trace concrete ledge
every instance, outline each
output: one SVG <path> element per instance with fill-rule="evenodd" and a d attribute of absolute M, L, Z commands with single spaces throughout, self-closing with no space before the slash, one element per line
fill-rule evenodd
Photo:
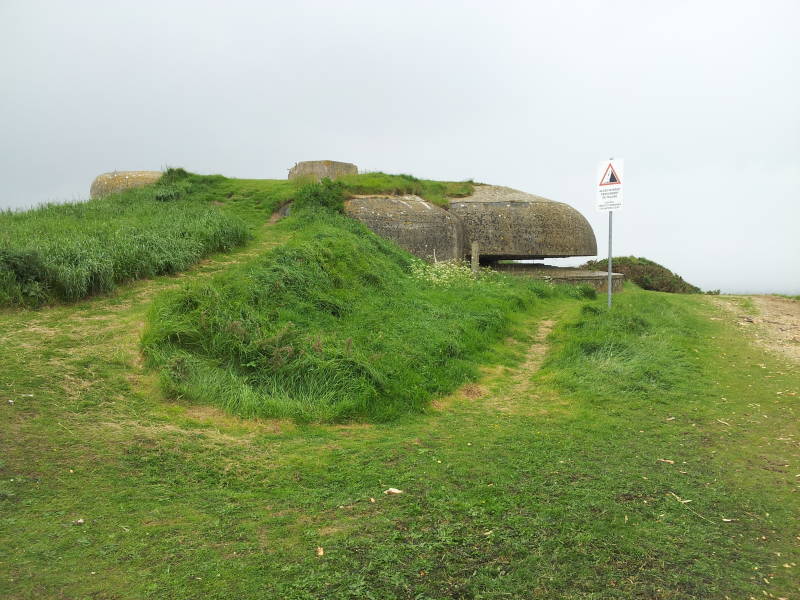
<path fill-rule="evenodd" d="M 355 164 L 343 162 L 327 160 L 322 160 L 318 161 L 305 161 L 297 163 L 289 170 L 288 179 L 308 178 L 318 181 L 326 177 L 332 179 L 345 175 L 354 175 L 358 174 L 358 169 Z"/>
<path fill-rule="evenodd" d="M 561 267 L 539 264 L 513 263 L 496 263 L 492 265 L 495 270 L 513 275 L 530 277 L 547 280 L 556 283 L 570 284 L 574 285 L 581 284 L 586 284 L 590 285 L 599 291 L 607 291 L 608 273 L 601 271 L 590 271 L 577 268 Z M 624 279 L 624 275 L 620 273 L 612 273 L 612 294 L 622 290 Z"/>

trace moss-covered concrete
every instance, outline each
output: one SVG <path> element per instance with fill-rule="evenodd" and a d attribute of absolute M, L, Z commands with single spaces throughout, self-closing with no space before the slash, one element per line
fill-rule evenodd
<path fill-rule="evenodd" d="M 393 241 L 411 253 L 427 260 L 450 260 L 460 258 L 463 246 L 461 221 L 456 216 L 414 195 L 395 196 L 383 195 L 355 196 L 345 202 L 345 210 L 348 215 L 360 221 L 377 234 Z"/>
<path fill-rule="evenodd" d="M 472 196 L 450 200 L 450 213 L 459 217 L 463 223 L 464 235 L 463 256 L 469 255 L 472 242 L 478 242 L 482 262 L 503 259 L 526 259 L 577 256 L 594 256 L 597 252 L 596 240 L 591 226 L 582 214 L 569 205 L 502 186 L 477 185 Z"/>
<path fill-rule="evenodd" d="M 113 171 L 115 172 L 104 173 L 96 177 L 92 183 L 90 189 L 90 194 L 91 198 L 95 198 L 108 195 L 125 189 L 142 186 L 154 183 L 159 180 L 162 175 L 162 171 Z"/>
<path fill-rule="evenodd" d="M 355 164 L 328 160 L 322 160 L 318 161 L 305 161 L 297 163 L 289 170 L 288 179 L 299 179 L 306 178 L 318 181 L 323 178 L 335 179 L 345 175 L 354 175 L 358 174 L 358 169 Z"/>

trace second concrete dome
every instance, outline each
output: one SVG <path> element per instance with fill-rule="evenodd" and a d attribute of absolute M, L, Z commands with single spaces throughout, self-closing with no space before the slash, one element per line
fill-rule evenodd
<path fill-rule="evenodd" d="M 502 186 L 476 185 L 474 195 L 449 201 L 450 213 L 459 217 L 463 223 L 464 255 L 469 254 L 472 242 L 478 242 L 481 261 L 491 261 L 505 259 L 536 259 L 575 256 L 594 256 L 597 252 L 596 240 L 591 226 L 582 214 L 569 205 Z"/>

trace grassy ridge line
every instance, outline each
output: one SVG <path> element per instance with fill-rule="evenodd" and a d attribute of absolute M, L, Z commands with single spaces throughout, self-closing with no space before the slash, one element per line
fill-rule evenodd
<path fill-rule="evenodd" d="M 201 403 L 216 405 L 244 417 L 288 417 L 303 421 L 331 422 L 359 418 L 382 421 L 423 409 L 432 397 L 449 391 L 475 375 L 484 350 L 508 331 L 511 323 L 543 297 L 583 297 L 594 293 L 586 288 L 556 287 L 540 282 L 488 274 L 474 281 L 466 267 L 428 266 L 349 218 L 318 208 L 298 211 L 281 226 L 293 229 L 293 239 L 284 246 L 229 272 L 155 299 L 142 344 L 149 363 L 160 370 L 167 392 Z"/>
<path fill-rule="evenodd" d="M 470 196 L 474 191 L 474 184 L 473 180 L 458 182 L 450 182 L 419 179 L 410 175 L 391 175 L 380 172 L 375 172 L 363 174 L 343 176 L 337 179 L 350 194 L 369 194 L 384 193 L 397 195 L 414 194 L 438 206 L 447 207 L 450 198 Z"/>
<path fill-rule="evenodd" d="M 173 190 L 165 186 L 152 186 L 131 190 L 87 202 L 45 206 L 26 212 L 5 212 L 0 215 L 0 304 L 36 306 L 55 301 L 73 301 L 95 294 L 109 292 L 122 282 L 181 271 L 213 252 L 226 251 L 243 244 L 251 237 L 246 223 L 238 217 L 224 213 L 214 206 L 172 194 Z"/>
<path fill-rule="evenodd" d="M 230 179 L 219 175 L 195 175 L 180 169 L 169 169 L 157 184 L 125 191 L 85 202 L 49 205 L 28 211 L 0 213 L 0 305 L 36 306 L 57 301 L 69 302 L 95 294 L 109 292 L 125 281 L 182 271 L 209 254 L 243 245 L 253 235 L 260 235 L 260 227 L 278 206 L 295 199 L 307 181 Z M 447 195 L 463 195 L 472 192 L 471 182 L 455 183 L 421 180 L 408 176 L 373 173 L 347 177 L 344 187 L 348 194 L 365 193 L 417 193 L 434 202 L 445 203 Z"/>

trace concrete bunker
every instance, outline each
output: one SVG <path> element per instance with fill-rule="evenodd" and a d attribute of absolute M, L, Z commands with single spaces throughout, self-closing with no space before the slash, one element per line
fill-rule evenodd
<path fill-rule="evenodd" d="M 90 189 L 90 198 L 97 198 L 121 191 L 126 189 L 145 186 L 156 182 L 160 179 L 163 173 L 160 171 L 115 171 L 104 173 L 96 177 L 92 183 Z"/>
<path fill-rule="evenodd" d="M 449 212 L 414 195 L 395 196 L 383 195 L 355 196 L 345 202 L 345 212 L 350 216 L 360 221 L 377 234 L 393 241 L 409 252 L 424 259 L 434 261 L 451 260 L 461 258 L 463 251 L 463 242 L 462 225 L 460 219 Z"/>
<path fill-rule="evenodd" d="M 450 200 L 450 212 L 462 220 L 464 235 L 464 255 L 470 255 L 472 243 L 477 242 L 482 263 L 491 263 L 505 259 L 537 259 L 579 256 L 595 256 L 597 252 L 596 240 L 591 226 L 582 214 L 569 205 L 502 186 L 476 185 L 474 195 L 467 197 Z"/>
<path fill-rule="evenodd" d="M 321 160 L 317 161 L 305 161 L 297 163 L 289 170 L 288 179 L 308 178 L 318 181 L 324 178 L 334 179 L 346 175 L 353 175 L 358 174 L 358 169 L 356 165 L 351 163 L 327 160 Z"/>

